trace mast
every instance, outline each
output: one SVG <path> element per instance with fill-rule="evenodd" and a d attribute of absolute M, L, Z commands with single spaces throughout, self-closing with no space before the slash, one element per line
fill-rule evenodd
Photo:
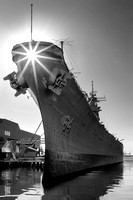
<path fill-rule="evenodd" d="M 98 103 L 102 101 L 106 101 L 105 95 L 104 97 L 97 97 L 96 95 L 97 91 L 94 90 L 93 80 L 92 82 L 92 91 L 90 93 L 89 104 L 93 112 L 98 120 L 100 120 L 99 115 L 99 113 L 101 110 L 100 106 L 98 106 Z"/>
<path fill-rule="evenodd" d="M 92 82 L 92 91 L 90 93 L 91 97 L 95 97 L 96 95 L 97 91 L 94 90 L 93 80 Z"/>
<path fill-rule="evenodd" d="M 92 93 L 94 93 L 93 80 L 92 82 Z"/>

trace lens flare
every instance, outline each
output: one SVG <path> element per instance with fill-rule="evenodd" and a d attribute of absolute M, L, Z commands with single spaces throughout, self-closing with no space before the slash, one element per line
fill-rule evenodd
<path fill-rule="evenodd" d="M 32 60 L 32 62 L 36 60 L 37 56 L 37 53 L 33 50 L 31 50 L 27 52 L 27 57 L 31 62 Z"/>
<path fill-rule="evenodd" d="M 16 54 L 21 55 L 20 59 L 18 59 L 17 63 L 21 62 L 25 60 L 27 60 L 26 67 L 28 62 L 28 66 L 31 61 L 32 63 L 36 61 L 41 67 L 45 68 L 44 64 L 41 62 L 39 58 L 51 60 L 58 60 L 58 59 L 48 56 L 41 55 L 41 53 L 46 51 L 53 46 L 53 44 L 47 47 L 37 50 L 38 47 L 40 42 L 37 42 L 35 46 L 34 45 L 34 49 L 32 46 L 32 42 L 29 42 L 29 50 L 24 44 L 20 44 L 20 45 L 25 52 L 21 51 L 23 52 L 19 51 L 12 51 L 12 53 Z"/>
<path fill-rule="evenodd" d="M 36 68 L 36 63 L 44 70 L 51 75 L 50 71 L 49 70 L 44 64 L 42 61 L 41 63 L 42 59 L 53 60 L 57 60 L 59 59 L 48 56 L 44 56 L 46 55 L 45 52 L 46 51 L 54 45 L 52 44 L 50 45 L 42 48 L 41 50 L 40 47 L 38 51 L 38 47 L 40 43 L 41 42 L 36 42 L 36 44 L 33 42 L 29 42 L 29 45 L 27 49 L 27 43 L 26 45 L 22 44 L 19 45 L 22 47 L 22 51 L 19 51 L 15 50 L 11 52 L 14 54 L 20 55 L 20 56 L 16 62 L 16 64 L 18 64 L 26 60 L 26 62 L 21 73 L 22 77 L 25 72 L 27 68 L 27 67 L 31 67 L 33 68 L 33 72 L 36 85 L 38 87 L 37 81 Z M 42 55 L 42 52 L 44 52 L 44 55 Z"/>

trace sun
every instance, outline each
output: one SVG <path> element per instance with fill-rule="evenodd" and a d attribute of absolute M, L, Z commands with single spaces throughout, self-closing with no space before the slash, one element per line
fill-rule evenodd
<path fill-rule="evenodd" d="M 37 58 L 37 52 L 33 49 L 27 52 L 27 57 L 30 61 L 34 62 Z"/>
<path fill-rule="evenodd" d="M 49 60 L 48 63 L 51 60 L 57 61 L 58 59 L 59 58 L 52 57 L 48 54 L 47 53 L 48 49 L 49 49 L 55 44 L 50 43 L 49 45 L 44 46 L 41 44 L 40 46 L 40 42 L 32 41 L 30 42 L 28 42 L 19 44 L 20 48 L 16 49 L 14 48 L 12 51 L 12 52 L 14 55 L 18 55 L 18 60 L 14 62 L 17 64 L 17 65 L 21 63 L 21 61 L 24 65 L 23 68 L 21 72 L 21 76 L 23 76 L 26 71 L 26 70 L 28 67 L 32 67 L 35 81 L 36 85 L 37 85 L 37 72 L 36 70 L 38 64 L 46 73 L 47 73 L 52 76 L 53 76 L 49 70 L 47 66 L 45 66 L 46 61 L 45 63 L 43 60 Z M 22 61 L 27 61 L 25 62 Z M 43 48 L 40 48 L 41 47 Z"/>
<path fill-rule="evenodd" d="M 39 43 L 38 41 L 35 46 L 31 45 L 34 43 L 30 42 L 29 43 L 29 48 L 27 48 L 24 44 L 20 44 L 22 48 L 25 52 L 16 52 L 16 51 L 14 52 L 23 56 L 23 58 L 19 59 L 18 62 L 20 62 L 24 60 L 27 60 L 27 64 L 26 65 L 31 62 L 32 62 L 33 65 L 35 62 L 36 61 L 38 61 L 38 59 L 40 51 L 37 51 L 37 50 Z M 44 50 L 43 48 L 42 51 Z"/>
<path fill-rule="evenodd" d="M 35 61 L 41 66 L 43 66 L 43 63 L 41 63 L 39 58 L 50 60 L 56 60 L 56 61 L 59 59 L 50 56 L 46 56 L 46 54 L 42 55 L 41 54 L 41 53 L 46 51 L 54 45 L 51 43 L 52 44 L 41 49 L 37 50 L 40 43 L 41 42 L 35 42 L 35 44 L 33 40 L 32 42 L 29 42 L 29 48 L 22 43 L 19 45 L 22 47 L 22 51 L 15 51 L 17 50 L 12 51 L 13 54 L 17 54 L 21 56 L 19 60 L 17 61 L 18 63 L 24 60 L 27 60 L 26 66 L 28 62 L 29 64 L 30 62 L 35 63 Z"/>

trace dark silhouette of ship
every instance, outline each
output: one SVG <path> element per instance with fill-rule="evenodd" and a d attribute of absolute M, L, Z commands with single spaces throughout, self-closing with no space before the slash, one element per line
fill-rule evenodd
<path fill-rule="evenodd" d="M 67 66 L 65 62 L 62 49 L 52 43 L 46 42 L 39 42 L 31 40 L 33 41 L 18 44 L 12 48 L 12 57 L 17 66 L 18 72 L 13 72 L 4 78 L 4 80 L 10 80 L 11 87 L 16 90 L 15 96 L 26 93 L 26 89 L 30 92 L 35 101 L 38 105 L 41 113 L 44 127 L 45 137 L 45 173 L 50 177 L 56 177 L 86 170 L 101 166 L 109 165 L 123 162 L 123 147 L 122 143 L 106 130 L 106 129 L 99 119 L 99 113 L 101 109 L 98 105 L 99 100 L 106 100 L 104 99 L 97 98 L 96 93 L 93 88 L 93 81 L 92 84 L 92 90 L 89 96 L 81 90 L 74 76 Z"/>

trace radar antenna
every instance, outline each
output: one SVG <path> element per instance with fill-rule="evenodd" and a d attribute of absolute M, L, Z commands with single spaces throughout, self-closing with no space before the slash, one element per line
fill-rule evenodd
<path fill-rule="evenodd" d="M 74 41 L 70 41 L 69 38 L 65 38 L 67 39 L 62 39 L 56 40 L 54 39 L 55 42 L 60 44 L 62 51 L 64 50 L 64 42 L 66 46 L 67 45 L 71 46 L 71 42 L 72 42 Z"/>

